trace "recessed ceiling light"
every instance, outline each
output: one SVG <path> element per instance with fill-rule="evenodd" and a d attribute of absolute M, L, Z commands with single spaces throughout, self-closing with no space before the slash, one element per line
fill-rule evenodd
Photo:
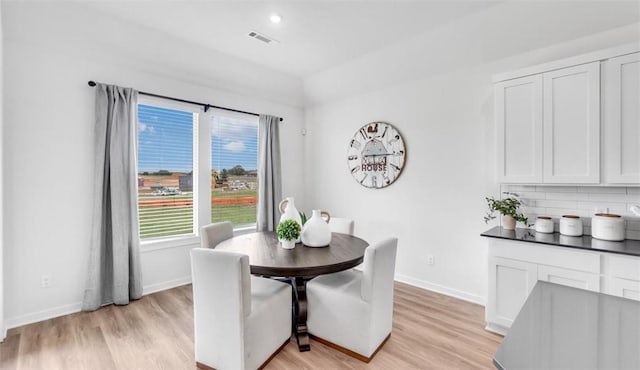
<path fill-rule="evenodd" d="M 282 21 L 282 17 L 279 14 L 275 13 L 269 17 L 269 18 L 272 23 L 277 24 L 281 22 Z"/>

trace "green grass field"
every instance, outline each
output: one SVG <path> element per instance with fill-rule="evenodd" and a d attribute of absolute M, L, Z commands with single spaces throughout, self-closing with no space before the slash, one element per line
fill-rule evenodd
<path fill-rule="evenodd" d="M 190 206 L 175 206 L 167 207 L 160 206 L 156 207 L 139 207 L 140 229 L 140 235 L 141 239 L 162 237 L 176 235 L 191 234 L 193 231 L 193 208 Z M 256 204 L 212 204 L 211 222 L 230 221 L 236 226 L 256 223 Z M 256 190 L 229 191 L 221 191 L 216 190 L 212 191 L 212 198 L 228 198 L 257 196 Z M 189 196 L 176 196 L 171 199 L 187 199 L 192 198 Z M 160 199 L 167 199 L 170 197 L 163 197 Z"/>

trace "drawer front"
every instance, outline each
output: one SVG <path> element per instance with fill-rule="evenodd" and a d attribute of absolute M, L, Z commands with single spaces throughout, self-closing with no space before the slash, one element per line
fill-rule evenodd
<path fill-rule="evenodd" d="M 564 269 L 551 266 L 539 265 L 538 268 L 538 280 L 549 282 L 595 292 L 600 292 L 600 275 L 581 271 L 579 271 Z"/>
<path fill-rule="evenodd" d="M 607 288 L 605 293 L 616 296 L 635 300 L 640 301 L 640 281 L 638 281 L 608 277 L 606 281 Z"/>
<path fill-rule="evenodd" d="M 572 248 L 558 247 L 539 245 L 530 242 L 508 241 L 495 239 L 490 242 L 489 255 L 494 256 L 530 262 L 542 265 L 552 266 L 597 274 L 601 273 L 600 262 L 600 253 L 584 251 Z"/>
<path fill-rule="evenodd" d="M 640 258 L 634 257 L 629 256 L 629 257 L 618 256 L 612 255 L 607 256 L 608 261 L 607 266 L 607 275 L 614 277 L 638 281 L 640 281 Z"/>

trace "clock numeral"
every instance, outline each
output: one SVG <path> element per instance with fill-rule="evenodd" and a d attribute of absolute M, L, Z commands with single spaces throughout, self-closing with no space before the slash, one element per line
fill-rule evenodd
<path fill-rule="evenodd" d="M 392 163 L 389 165 L 395 169 L 395 170 L 400 171 L 400 167 L 399 167 L 396 165 Z"/>
<path fill-rule="evenodd" d="M 390 182 L 390 180 L 384 172 L 382 175 L 384 179 L 386 185 L 387 183 L 387 186 Z"/>
<path fill-rule="evenodd" d="M 352 174 L 357 173 L 359 170 L 360 172 L 360 166 L 357 166 L 353 168 L 352 167 L 351 172 Z"/>
<path fill-rule="evenodd" d="M 357 141 L 354 139 L 352 139 L 350 145 L 352 147 L 358 149 L 361 147 L 361 143 Z"/>
<path fill-rule="evenodd" d="M 360 184 L 363 184 L 368 175 L 367 173 L 364 173 L 364 175 L 362 179 L 360 180 Z"/>
<path fill-rule="evenodd" d="M 350 155 L 349 157 L 348 155 L 348 160 L 357 160 L 358 158 L 358 156 L 356 155 Z"/>
<path fill-rule="evenodd" d="M 385 126 L 385 128 L 381 137 L 384 138 L 387 132 L 388 128 L 388 126 Z"/>
<path fill-rule="evenodd" d="M 375 187 L 373 188 L 377 187 L 377 178 L 376 176 L 372 176 L 371 181 L 372 187 Z"/>
<path fill-rule="evenodd" d="M 364 140 L 368 140 L 367 131 L 363 128 L 360 129 L 360 134 L 361 134 Z"/>

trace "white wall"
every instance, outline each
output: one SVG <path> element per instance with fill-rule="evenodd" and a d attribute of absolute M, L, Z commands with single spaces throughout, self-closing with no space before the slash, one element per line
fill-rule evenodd
<path fill-rule="evenodd" d="M 302 109 L 256 97 L 250 81 L 239 80 L 237 85 L 231 87 L 232 81 L 225 81 L 225 89 L 216 88 L 211 76 L 205 84 L 198 84 L 178 73 L 159 62 L 143 61 L 116 48 L 104 46 L 104 51 L 78 40 L 60 37 L 42 14 L 29 14 L 43 22 L 24 25 L 23 13 L 7 5 L 5 14 L 5 39 L 5 126 L 3 148 L 5 155 L 5 212 L 12 217 L 5 219 L 5 231 L 6 325 L 11 327 L 78 310 L 83 292 L 87 266 L 92 211 L 94 91 L 86 82 L 92 80 L 129 86 L 142 90 L 251 111 L 282 116 L 281 139 L 285 144 L 282 152 L 285 193 L 304 198 L 303 175 L 303 146 L 300 133 L 304 119 Z M 143 282 L 145 293 L 190 281 L 188 251 L 192 245 L 147 250 L 142 254 Z M 42 274 L 51 276 L 52 286 L 46 289 L 39 287 Z M 265 76 L 267 82 L 278 84 L 279 74 Z M 167 49 L 172 47 L 171 41 L 157 35 Z M 246 76 L 255 76 L 255 70 L 245 64 Z M 217 68 L 224 70 L 224 61 L 213 59 L 209 63 L 217 63 Z M 192 49 L 188 57 L 202 57 L 198 50 Z M 285 76 L 280 86 L 290 84 L 289 79 Z M 281 89 L 279 95 L 296 94 Z M 266 81 L 255 81 L 259 86 Z"/>
<path fill-rule="evenodd" d="M 461 58 L 453 70 L 425 71 L 421 68 L 407 81 L 389 86 L 386 76 L 395 74 L 396 65 L 374 57 L 361 59 L 320 74 L 322 81 L 314 77 L 305 80 L 305 90 L 319 93 L 316 97 L 324 101 L 307 110 L 307 164 L 308 192 L 312 206 L 330 211 L 334 215 L 356 219 L 356 233 L 371 242 L 388 235 L 398 236 L 397 279 L 483 304 L 486 296 L 486 246 L 479 234 L 493 225 L 485 225 L 482 218 L 487 208 L 483 197 L 500 193 L 494 174 L 494 142 L 492 74 L 612 46 L 640 40 L 637 24 L 496 61 L 492 59 L 482 62 L 482 56 L 470 58 L 471 65 L 464 65 L 467 45 L 462 37 L 453 49 L 443 47 Z M 395 125 L 403 135 L 407 149 L 406 165 L 398 180 L 388 188 L 373 190 L 362 187 L 353 179 L 347 168 L 346 156 L 349 139 L 363 124 L 377 120 L 386 121 Z M 370 92 L 340 99 L 341 93 L 359 89 L 348 82 L 360 79 L 352 75 L 358 71 L 376 71 L 368 75 Z M 411 55 L 420 52 L 420 61 L 433 57 L 427 48 L 416 48 Z M 324 86 L 335 85 L 337 99 L 323 95 Z M 434 266 L 426 265 L 429 254 L 435 257 Z M 457 59 L 454 54 L 447 59 Z"/>

